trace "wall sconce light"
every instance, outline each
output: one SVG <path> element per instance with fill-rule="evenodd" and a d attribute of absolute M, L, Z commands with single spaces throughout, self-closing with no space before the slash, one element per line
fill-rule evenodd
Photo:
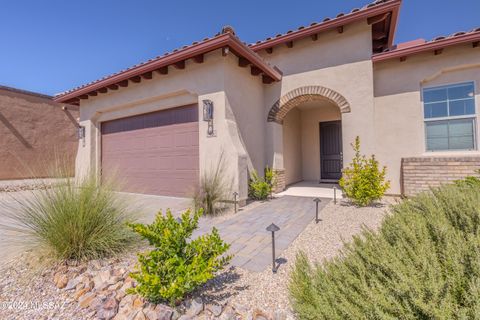
<path fill-rule="evenodd" d="M 214 106 L 213 101 L 209 100 L 203 100 L 203 120 L 207 122 L 208 122 L 208 126 L 207 133 L 208 136 L 214 136 L 215 134 L 213 126 L 214 108 Z"/>
<path fill-rule="evenodd" d="M 213 101 L 209 100 L 203 100 L 203 120 L 208 122 L 213 120 L 213 116 L 214 108 Z"/>

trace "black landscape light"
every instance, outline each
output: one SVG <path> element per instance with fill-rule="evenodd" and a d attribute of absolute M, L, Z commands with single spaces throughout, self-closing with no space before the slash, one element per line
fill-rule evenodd
<path fill-rule="evenodd" d="M 233 193 L 234 197 L 234 212 L 237 213 L 237 202 L 238 192 L 235 192 Z"/>
<path fill-rule="evenodd" d="M 337 202 L 336 195 L 337 194 L 337 190 L 336 186 L 333 186 L 334 196 L 334 204 L 338 203 Z"/>
<path fill-rule="evenodd" d="M 280 230 L 280 228 L 276 225 L 273 223 L 267 227 L 266 230 L 272 233 L 272 272 L 275 273 L 276 273 L 277 270 L 275 260 L 276 260 L 275 257 L 275 232 Z"/>
<path fill-rule="evenodd" d="M 318 208 L 319 204 L 321 201 L 321 199 L 317 198 L 316 198 L 313 200 L 316 204 L 316 209 L 315 222 L 318 223 L 320 221 L 318 215 Z"/>

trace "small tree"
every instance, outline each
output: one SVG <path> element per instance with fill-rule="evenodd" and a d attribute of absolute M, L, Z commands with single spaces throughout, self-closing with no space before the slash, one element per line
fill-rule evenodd
<path fill-rule="evenodd" d="M 368 158 L 360 153 L 360 138 L 357 136 L 354 143 L 352 145 L 355 155 L 349 167 L 344 169 L 339 184 L 342 188 L 346 196 L 355 204 L 361 206 L 369 206 L 373 201 L 381 199 L 390 186 L 390 181 L 385 181 L 386 169 L 385 165 L 380 171 L 379 164 L 374 155 Z"/>

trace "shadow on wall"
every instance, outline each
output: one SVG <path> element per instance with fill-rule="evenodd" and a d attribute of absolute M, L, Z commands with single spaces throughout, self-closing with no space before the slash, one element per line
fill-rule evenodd
<path fill-rule="evenodd" d="M 32 146 L 22 135 L 8 120 L 0 111 L 0 120 L 12 133 L 26 148 L 31 149 L 32 149 Z"/>

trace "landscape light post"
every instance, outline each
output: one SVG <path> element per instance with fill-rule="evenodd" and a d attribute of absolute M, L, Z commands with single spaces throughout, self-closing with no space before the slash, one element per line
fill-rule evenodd
<path fill-rule="evenodd" d="M 321 202 L 321 199 L 317 198 L 316 197 L 313 201 L 316 203 L 316 207 L 315 222 L 318 223 L 319 221 L 318 214 L 318 210 L 319 202 Z"/>
<path fill-rule="evenodd" d="M 275 232 L 280 230 L 280 228 L 276 225 L 273 223 L 267 227 L 266 230 L 272 233 L 272 272 L 274 273 L 278 272 L 277 271 L 275 260 Z"/>
<path fill-rule="evenodd" d="M 336 186 L 333 186 L 334 196 L 334 204 L 338 203 L 337 202 L 336 197 L 337 190 Z"/>
<path fill-rule="evenodd" d="M 233 194 L 234 196 L 234 212 L 237 213 L 237 200 L 238 192 L 234 192 Z"/>

